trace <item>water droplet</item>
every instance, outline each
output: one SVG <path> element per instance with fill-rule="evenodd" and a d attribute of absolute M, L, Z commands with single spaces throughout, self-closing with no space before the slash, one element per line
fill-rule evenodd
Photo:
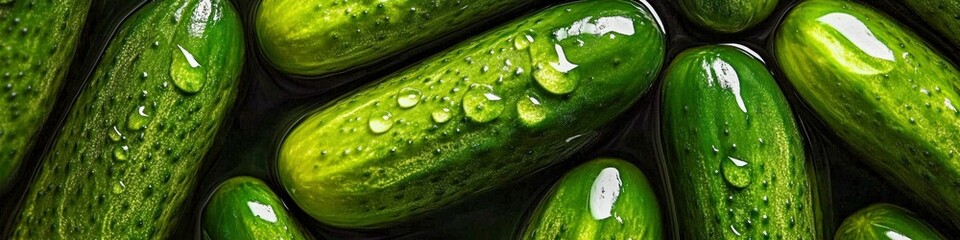
<path fill-rule="evenodd" d="M 575 90 L 579 83 L 579 79 L 565 74 L 577 67 L 577 65 L 571 63 L 567 60 L 562 48 L 557 44 L 554 45 L 559 59 L 558 62 L 549 63 L 549 66 L 545 66 L 538 64 L 533 73 L 534 77 L 540 86 L 552 93 L 557 94 L 566 94 Z"/>
<path fill-rule="evenodd" d="M 126 187 L 124 183 L 121 181 L 117 181 L 119 182 L 114 183 L 113 188 L 112 190 L 114 194 L 119 194 L 124 192 Z"/>
<path fill-rule="evenodd" d="M 589 206 L 592 217 L 597 220 L 602 220 L 610 217 L 614 215 L 614 207 L 621 191 L 622 183 L 618 169 L 613 167 L 609 167 L 601 170 L 600 172 L 593 182 L 590 192 Z"/>
<path fill-rule="evenodd" d="M 172 64 L 170 68 L 170 74 L 175 85 L 184 92 L 191 93 L 195 93 L 201 90 L 204 85 L 206 78 L 206 74 L 199 63 L 191 53 L 186 49 L 179 45 L 177 45 L 179 51 L 175 50 Z"/>
<path fill-rule="evenodd" d="M 530 44 L 534 42 L 534 40 L 532 36 L 526 34 L 524 35 L 515 37 L 514 41 L 514 45 L 517 51 L 518 50 L 523 50 L 527 48 Z"/>
<path fill-rule="evenodd" d="M 421 91 L 413 88 L 402 88 L 398 93 L 397 104 L 402 108 L 409 108 L 413 107 L 417 105 L 421 99 Z"/>
<path fill-rule="evenodd" d="M 439 123 L 444 123 L 448 121 L 451 117 L 451 110 L 448 108 L 443 108 L 432 112 L 432 118 L 434 122 Z"/>
<path fill-rule="evenodd" d="M 127 160 L 127 154 L 129 150 L 129 147 L 125 145 L 121 146 L 117 146 L 114 150 L 114 154 L 115 160 L 119 161 L 123 161 Z"/>
<path fill-rule="evenodd" d="M 376 112 L 370 115 L 368 124 L 371 131 L 377 134 L 383 133 L 389 130 L 393 126 L 393 122 L 391 119 L 391 113 L 384 111 L 379 111 L 381 112 Z"/>
<path fill-rule="evenodd" d="M 150 119 L 149 116 L 145 111 L 146 107 L 144 106 L 140 106 L 128 117 L 127 126 L 128 130 L 141 130 L 145 128 Z"/>
<path fill-rule="evenodd" d="M 499 117 L 505 108 L 503 99 L 496 94 L 491 86 L 487 85 L 478 85 L 478 86 L 469 90 L 464 96 L 462 101 L 464 113 L 473 121 L 482 123 L 491 121 Z"/>
<path fill-rule="evenodd" d="M 547 113 L 546 109 L 542 106 L 540 102 L 536 97 L 532 96 L 528 96 L 526 99 L 522 99 L 518 101 L 516 105 L 517 111 L 519 118 L 524 125 L 529 126 L 534 126 L 540 123 L 545 118 Z"/>
<path fill-rule="evenodd" d="M 738 188 L 744 188 L 750 185 L 752 178 L 752 172 L 751 172 L 747 162 L 733 157 L 729 157 L 725 160 L 722 160 L 721 165 L 721 170 L 723 174 L 724 179 L 731 185 Z"/>
<path fill-rule="evenodd" d="M 112 141 L 117 142 L 123 139 L 123 135 L 115 125 L 114 127 L 113 125 L 112 130 L 109 131 L 109 136 Z"/>

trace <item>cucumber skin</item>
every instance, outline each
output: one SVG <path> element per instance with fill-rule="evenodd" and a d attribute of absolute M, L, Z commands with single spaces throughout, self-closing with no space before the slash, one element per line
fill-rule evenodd
<path fill-rule="evenodd" d="M 167 238 L 177 224 L 184 200 L 193 192 L 201 162 L 236 95 L 239 75 L 243 61 L 243 44 L 241 22 L 229 2 L 216 0 L 152 2 L 127 19 L 109 45 L 93 76 L 74 104 L 52 148 L 42 160 L 41 166 L 28 191 L 15 224 L 14 239 Z M 204 86 L 199 92 L 188 94 L 181 91 L 168 72 L 178 56 L 184 58 L 177 45 L 191 50 L 205 76 L 183 79 L 204 81 Z M 137 113 L 139 104 L 148 106 L 145 112 L 151 117 L 144 122 L 130 116 Z M 144 124 L 142 130 L 129 130 L 130 118 Z M 114 125 L 122 132 L 123 139 L 112 140 Z M 128 146 L 127 153 L 120 155 L 121 146 Z M 182 18 L 176 23 L 177 10 Z"/>
<path fill-rule="evenodd" d="M 686 50 L 678 55 L 665 72 L 663 89 L 662 110 L 663 135 L 667 165 L 677 207 L 682 239 L 774 238 L 795 237 L 802 239 L 820 239 L 820 234 L 816 225 L 812 181 L 809 177 L 812 172 L 805 163 L 803 144 L 788 103 L 767 68 L 757 59 L 732 46 L 706 46 Z M 723 167 L 723 161 L 731 161 L 730 157 L 747 162 L 750 179 L 742 190 L 726 180 L 727 168 Z M 736 73 L 736 83 L 725 82 L 721 72 L 714 71 L 718 67 Z M 739 100 L 732 89 L 739 89 Z"/>
<path fill-rule="evenodd" d="M 632 164 L 623 160 L 611 158 L 599 158 L 586 163 L 570 171 L 559 180 L 549 193 L 544 196 L 525 229 L 522 239 L 664 239 L 665 237 L 660 210 L 656 195 L 642 171 Z M 611 207 L 611 216 L 597 221 L 592 212 L 592 198 L 593 187 L 607 169 L 616 170 L 619 189 Z"/>
<path fill-rule="evenodd" d="M 835 240 L 889 239 L 897 239 L 890 236 L 891 232 L 895 233 L 899 236 L 907 237 L 907 239 L 945 240 L 947 238 L 923 220 L 918 218 L 915 214 L 895 205 L 883 203 L 874 204 L 858 211 L 843 221 L 834 237 Z"/>
<path fill-rule="evenodd" d="M 450 204 L 466 197 L 509 182 L 564 159 L 591 142 L 599 128 L 629 107 L 649 88 L 662 65 L 665 50 L 663 33 L 651 15 L 636 4 L 618 0 L 593 0 L 557 6 L 498 28 L 361 89 L 307 115 L 284 139 L 278 153 L 278 175 L 283 186 L 302 209 L 321 222 L 339 227 L 368 228 L 393 224 Z M 580 66 L 561 76 L 562 81 L 580 81 L 579 88 L 566 95 L 553 95 L 542 88 L 530 75 L 536 71 L 530 62 L 541 62 L 549 68 L 548 61 L 558 61 L 555 46 L 563 47 L 569 61 Z M 568 38 L 556 45 L 545 36 L 586 17 L 630 20 L 635 27 L 633 35 L 610 33 L 599 36 L 588 34 Z M 504 100 L 502 114 L 492 122 L 476 123 L 463 110 L 460 103 L 463 96 L 486 88 L 477 83 L 496 87 L 493 92 Z M 536 96 L 547 113 L 540 122 L 521 123 L 514 106 L 528 95 Z M 388 132 L 375 136 L 368 127 L 368 119 L 379 111 L 390 111 L 397 121 Z M 406 87 L 423 90 L 421 102 L 412 109 L 398 108 L 397 94 Z M 437 123 L 431 119 L 431 114 L 448 106 L 452 116 L 448 122 Z M 531 35 L 535 41 L 522 50 L 515 50 L 516 41 L 524 43 L 525 35 Z M 577 47 L 577 40 L 583 40 L 583 47 Z"/>
<path fill-rule="evenodd" d="M 926 0 L 896 0 L 905 4 L 926 22 L 932 26 L 955 45 L 960 45 L 960 1 Z"/>
<path fill-rule="evenodd" d="M 316 76 L 346 71 L 407 50 L 494 16 L 499 13 L 525 5 L 529 1 L 515 0 L 476 0 L 465 3 L 460 1 L 412 0 L 377 1 L 334 1 L 332 5 L 329 0 L 266 0 L 261 3 L 256 16 L 256 29 L 263 53 L 275 67 L 284 72 L 297 75 Z"/>
<path fill-rule="evenodd" d="M 752 27 L 763 21 L 769 17 L 778 4 L 778 0 L 679 0 L 678 2 L 681 11 L 687 18 L 693 22 L 711 30 L 724 33 L 733 33 L 742 31 Z"/>
<path fill-rule="evenodd" d="M 919 200 L 954 226 L 960 226 L 960 160 L 953 151 L 960 148 L 960 135 L 956 135 L 960 119 L 953 102 L 959 100 L 960 72 L 919 37 L 883 14 L 856 3 L 840 2 L 808 1 L 800 4 L 792 10 L 781 25 L 776 37 L 775 51 L 787 78 L 810 108 L 872 168 L 884 178 Z M 838 21 L 846 19 L 844 29 L 859 29 L 858 25 L 866 26 L 875 38 L 872 42 L 874 56 L 867 54 L 827 24 L 819 24 L 814 20 L 828 15 Z"/>
<path fill-rule="evenodd" d="M 0 190 L 8 185 L 14 176 L 51 111 L 72 60 L 78 40 L 91 4 L 91 0 L 61 0 L 59 1 L 16 1 L 0 5 L 0 82 L 3 86 L 0 90 L 0 119 Z M 51 20 L 57 21 L 59 25 L 49 26 Z"/>
<path fill-rule="evenodd" d="M 210 199 L 203 211 L 203 219 L 202 228 L 204 239 L 264 239 L 269 238 L 292 239 L 311 239 L 309 234 L 301 228 L 294 218 L 286 209 L 282 201 L 270 188 L 267 184 L 256 178 L 245 176 L 231 178 L 221 183 Z M 265 214 L 261 212 L 254 212 L 252 203 L 256 203 L 261 207 L 265 206 L 272 210 L 273 223 L 258 214 Z"/>

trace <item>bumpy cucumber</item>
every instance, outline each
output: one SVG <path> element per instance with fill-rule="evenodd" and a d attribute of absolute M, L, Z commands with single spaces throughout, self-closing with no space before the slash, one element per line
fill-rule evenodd
<path fill-rule="evenodd" d="M 836 240 L 853 240 L 888 239 L 892 240 L 907 239 L 946 240 L 944 236 L 926 222 L 918 218 L 915 214 L 895 205 L 880 203 L 882 204 L 875 204 L 860 210 L 847 218 L 839 227 L 834 238 Z"/>
<path fill-rule="evenodd" d="M 192 192 L 202 160 L 237 93 L 238 78 L 243 60 L 243 44 L 241 22 L 229 2 L 218 0 L 178 0 L 153 2 L 145 6 L 123 23 L 118 34 L 113 38 L 90 80 L 74 104 L 52 147 L 42 160 L 41 166 L 30 187 L 15 224 L 14 238 L 41 239 L 89 239 L 166 238 L 176 225 L 184 201 Z"/>
<path fill-rule="evenodd" d="M 566 158 L 596 137 L 599 128 L 629 107 L 650 87 L 664 60 L 664 34 L 651 13 L 636 4 L 621 0 L 590 0 L 556 6 L 490 31 L 344 97 L 306 116 L 287 136 L 280 146 L 277 167 L 282 185 L 305 212 L 327 224 L 343 227 L 374 227 L 391 224 L 450 204 L 463 198 L 517 179 Z"/>
<path fill-rule="evenodd" d="M 932 26 L 954 44 L 960 45 L 960 1 L 928 0 L 896 0 L 904 3 L 915 12 L 926 22 Z"/>
<path fill-rule="evenodd" d="M 788 103 L 767 68 L 744 47 L 736 45 L 721 45 L 687 49 L 675 58 L 665 73 L 662 104 L 663 134 L 671 184 L 674 191 L 682 237 L 686 239 L 779 238 L 818 239 L 819 235 L 814 218 L 815 206 L 801 139 Z"/>
<path fill-rule="evenodd" d="M 29 147 L 48 116 L 70 65 L 91 1 L 87 0 L 61 0 L 57 1 L 0 1 L 0 22 L 0 86 L 0 129 L 0 190 L 10 180 L 22 162 Z"/>
<path fill-rule="evenodd" d="M 739 32 L 754 26 L 767 18 L 773 11 L 777 5 L 778 0 L 679 0 L 678 2 L 682 11 L 687 18 L 702 26 L 715 31 L 728 33 Z"/>
<path fill-rule="evenodd" d="M 564 175 L 543 199 L 531 218 L 523 233 L 522 239 L 661 239 L 665 237 L 656 195 L 642 172 L 632 164 L 619 159 L 601 158 L 583 164 Z"/>
<path fill-rule="evenodd" d="M 789 13 L 777 32 L 775 51 L 786 76 L 806 103 L 825 123 L 862 156 L 864 161 L 889 181 L 896 184 L 956 226 L 960 226 L 960 157 L 957 152 L 960 147 L 960 115 L 955 102 L 960 100 L 960 72 L 919 37 L 887 16 L 865 6 L 845 1 L 815 1 L 801 3 Z"/>
<path fill-rule="evenodd" d="M 320 75 L 348 70 L 429 42 L 434 39 L 493 16 L 498 13 L 523 5 L 528 1 L 516 0 L 483 0 L 461 1 L 411 0 L 376 1 L 281 0 L 266 0 L 261 2 L 256 15 L 256 29 L 264 55 L 281 71 L 298 75 Z"/>
<path fill-rule="evenodd" d="M 293 217 L 288 212 L 279 197 L 261 180 L 250 177 L 243 176 L 230 178 L 222 183 L 213 194 L 203 211 L 202 228 L 204 239 L 266 239 L 270 238 L 277 239 L 309 239 L 309 234 L 302 230 Z"/>

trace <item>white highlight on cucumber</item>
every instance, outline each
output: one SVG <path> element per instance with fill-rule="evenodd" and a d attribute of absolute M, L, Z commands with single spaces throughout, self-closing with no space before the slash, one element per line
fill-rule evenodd
<path fill-rule="evenodd" d="M 602 170 L 595 180 L 592 186 L 590 196 L 590 208 L 593 218 L 597 220 L 602 220 L 611 217 L 613 214 L 612 209 L 621 191 L 622 183 L 618 169 L 611 167 L 609 167 Z"/>
<path fill-rule="evenodd" d="M 899 233 L 894 231 L 887 231 L 885 234 L 886 236 L 892 240 L 910 240 L 912 239 Z"/>
<path fill-rule="evenodd" d="M 869 55 L 878 58 L 894 62 L 895 58 L 893 51 L 881 42 L 864 23 L 852 15 L 844 13 L 831 13 L 816 19 L 821 22 L 829 25 L 839 32 L 856 46 Z"/>
<path fill-rule="evenodd" d="M 277 222 L 277 217 L 274 210 L 271 206 L 267 205 L 257 202 L 253 201 L 249 201 L 247 204 L 253 215 L 258 217 L 266 221 L 273 223 Z"/>
<path fill-rule="evenodd" d="M 734 95 L 738 105 L 742 112 L 746 113 L 747 111 L 744 101 L 741 95 L 741 90 L 739 82 L 739 76 L 735 69 L 727 62 L 716 58 L 712 63 L 703 62 L 704 65 L 709 64 L 710 71 L 707 71 L 708 76 L 708 85 L 713 87 L 713 80 L 715 79 L 719 81 L 719 85 L 723 88 L 729 89 Z"/>
<path fill-rule="evenodd" d="M 614 32 L 629 36 L 635 33 L 634 23 L 630 18 L 617 16 L 611 17 L 602 17 L 598 18 L 591 23 L 591 17 L 587 17 L 573 23 L 570 27 L 557 30 L 554 34 L 557 40 L 561 41 L 569 37 L 578 36 L 582 34 L 591 34 L 599 36 Z"/>

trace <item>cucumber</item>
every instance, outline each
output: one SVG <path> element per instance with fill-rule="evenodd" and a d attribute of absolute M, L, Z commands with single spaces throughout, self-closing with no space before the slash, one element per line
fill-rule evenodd
<path fill-rule="evenodd" d="M 91 0 L 61 0 L 57 1 L 0 1 L 0 18 L 0 95 L 0 138 L 0 189 L 9 184 L 51 111 L 60 88 L 68 70 L 91 3 Z M 52 20 L 58 23 L 50 25 Z"/>
<path fill-rule="evenodd" d="M 764 64 L 748 48 L 738 45 L 712 45 L 685 50 L 676 57 L 665 72 L 662 103 L 662 133 L 670 182 L 675 196 L 681 239 L 692 239 L 775 238 L 820 239 L 820 234 L 816 225 L 811 171 L 805 163 L 803 144 L 788 103 Z"/>
<path fill-rule="evenodd" d="M 960 100 L 960 72 L 919 37 L 889 17 L 863 5 L 849 2 L 810 1 L 799 4 L 787 16 L 777 33 L 774 50 L 786 77 L 810 109 L 872 168 L 889 182 L 895 184 L 955 226 L 960 226 L 960 157 L 955 153 L 960 147 L 960 115 L 954 102 Z"/>
<path fill-rule="evenodd" d="M 499 13 L 525 5 L 529 1 L 517 0 L 488 0 L 454 1 L 421 0 L 375 1 L 281 0 L 264 0 L 260 4 L 255 16 L 256 30 L 264 56 L 281 71 L 292 74 L 309 76 L 330 74 L 349 70 L 430 42 L 435 39 L 495 16 Z"/>
<path fill-rule="evenodd" d="M 302 230 L 294 218 L 289 214 L 280 198 L 262 181 L 253 177 L 241 176 L 231 178 L 220 184 L 203 210 L 202 229 L 204 239 L 265 239 L 269 238 L 280 239 L 310 239 L 310 235 L 306 231 Z"/>
<path fill-rule="evenodd" d="M 244 54 L 241 21 L 227 0 L 176 0 L 151 2 L 125 21 L 108 46 L 93 75 L 74 103 L 52 147 L 42 159 L 39 169 L 30 186 L 14 226 L 14 239 L 90 239 L 167 238 L 177 224 L 185 199 L 191 194 L 198 177 L 198 169 L 238 91 L 238 81 Z"/>
<path fill-rule="evenodd" d="M 523 232 L 522 239 L 665 239 L 657 197 L 643 173 L 637 167 L 623 160 L 611 158 L 600 158 L 583 164 L 565 174 L 541 201 Z"/>
<path fill-rule="evenodd" d="M 651 85 L 663 62 L 665 51 L 664 33 L 652 14 L 638 5 L 624 0 L 590 0 L 555 6 L 490 31 L 330 103 L 305 116 L 282 141 L 277 158 L 277 169 L 280 181 L 296 203 L 307 213 L 323 223 L 344 228 L 374 228 L 404 221 L 522 177 L 564 159 L 593 141 L 601 127 L 632 105 Z"/>
<path fill-rule="evenodd" d="M 678 2 L 682 13 L 690 20 L 695 23 L 710 30 L 723 33 L 733 33 L 742 31 L 752 27 L 765 20 L 771 14 L 778 4 L 778 0 L 679 0 Z"/>
<path fill-rule="evenodd" d="M 844 220 L 838 229 L 834 239 L 837 240 L 845 240 L 892 239 L 890 240 L 903 239 L 947 240 L 948 239 L 926 222 L 919 218 L 913 213 L 898 206 L 884 203 L 879 203 L 867 207 L 858 211 Z"/>
<path fill-rule="evenodd" d="M 926 22 L 948 39 L 955 45 L 960 45 L 960 1 L 926 0 L 896 0 L 905 4 Z"/>

